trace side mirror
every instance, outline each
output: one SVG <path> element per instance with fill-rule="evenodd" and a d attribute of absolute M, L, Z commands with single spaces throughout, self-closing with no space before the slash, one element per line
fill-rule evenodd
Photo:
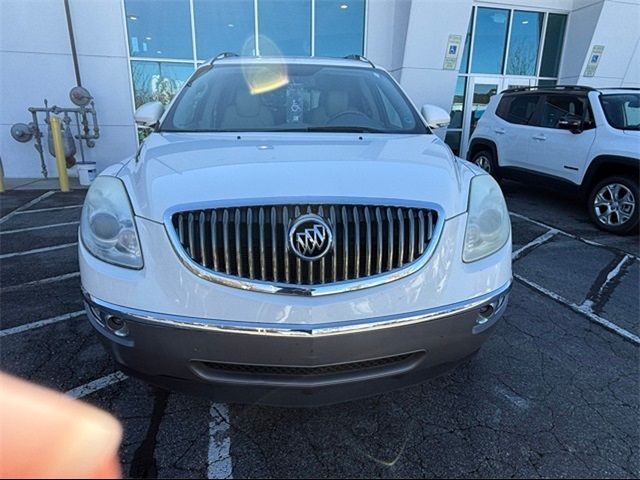
<path fill-rule="evenodd" d="M 421 113 L 430 128 L 435 129 L 445 127 L 449 125 L 450 121 L 450 115 L 443 109 L 437 106 L 430 104 L 424 104 L 421 109 Z"/>
<path fill-rule="evenodd" d="M 135 111 L 134 116 L 135 123 L 141 126 L 148 127 L 152 127 L 158 123 L 164 112 L 164 107 L 161 102 L 157 101 L 149 102 L 142 105 Z"/>
<path fill-rule="evenodd" d="M 564 117 L 559 120 L 557 126 L 560 129 L 569 130 L 571 133 L 576 134 L 583 132 L 583 123 L 581 119 L 574 117 Z"/>

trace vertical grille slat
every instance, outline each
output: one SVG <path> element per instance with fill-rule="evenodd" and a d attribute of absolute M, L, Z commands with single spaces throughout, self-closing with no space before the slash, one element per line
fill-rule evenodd
<path fill-rule="evenodd" d="M 236 264 L 237 275 L 241 277 L 243 276 L 243 262 L 242 258 L 241 235 L 241 218 L 242 216 L 240 208 L 236 208 L 235 211 L 234 221 L 235 233 L 235 244 Z"/>
<path fill-rule="evenodd" d="M 279 205 L 230 206 L 177 212 L 171 218 L 175 234 L 172 238 L 179 242 L 187 256 L 207 270 L 253 281 L 291 285 L 316 285 L 360 279 L 404 268 L 422 256 L 430 243 L 434 241 L 434 231 L 438 216 L 436 211 L 424 208 L 392 205 L 322 204 L 283 204 Z M 326 255 L 315 261 L 302 260 L 291 250 L 289 237 L 291 225 L 303 214 L 315 214 L 326 220 L 332 232 L 333 244 Z"/>
<path fill-rule="evenodd" d="M 225 266 L 225 270 L 227 274 L 231 274 L 230 262 L 229 239 L 229 230 L 228 226 L 229 220 L 229 213 L 226 208 L 223 213 L 223 253 Z"/>
<path fill-rule="evenodd" d="M 372 227 L 371 220 L 370 211 L 367 205 L 364 210 L 365 219 L 366 227 L 366 239 L 365 262 L 365 276 L 371 276 L 372 251 Z"/>
<path fill-rule="evenodd" d="M 408 262 L 412 262 L 414 260 L 415 246 L 416 241 L 415 234 L 415 226 L 414 213 L 412 209 L 408 209 L 409 227 L 409 245 L 408 258 Z"/>
<path fill-rule="evenodd" d="M 398 208 L 397 211 L 399 226 L 398 231 L 399 229 L 398 240 L 398 254 L 397 267 L 400 268 L 404 263 L 404 258 L 405 254 L 404 250 L 405 238 L 405 228 L 403 210 L 400 208 Z"/>
<path fill-rule="evenodd" d="M 265 217 L 264 208 L 261 207 L 259 210 L 259 241 L 260 271 L 261 279 L 266 279 L 266 268 L 265 235 Z"/>

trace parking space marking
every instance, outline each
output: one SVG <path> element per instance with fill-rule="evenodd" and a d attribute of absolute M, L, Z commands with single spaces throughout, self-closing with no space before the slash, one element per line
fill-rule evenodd
<path fill-rule="evenodd" d="M 603 248 L 610 250 L 614 249 L 620 252 L 620 249 L 615 247 L 609 246 L 592 240 L 586 239 L 577 235 L 570 233 L 552 226 L 539 221 L 518 213 L 514 212 L 508 212 L 511 216 L 527 221 L 547 229 L 550 230 L 556 230 L 558 233 L 569 237 L 587 244 Z M 640 260 L 639 256 L 627 252 L 623 252 L 628 255 L 629 255 L 635 259 Z"/>
<path fill-rule="evenodd" d="M 14 257 L 27 255 L 62 249 L 78 245 L 78 242 L 69 243 L 48 247 L 38 248 L 36 249 L 24 251 L 9 253 L 0 255 L 0 260 Z"/>
<path fill-rule="evenodd" d="M 80 223 L 79 221 L 70 221 L 72 222 L 67 222 L 54 224 L 23 228 L 11 230 L 3 231 L 0 232 L 0 235 L 12 234 L 17 233 L 26 232 L 45 229 L 59 227 L 63 226 L 76 225 Z"/>
<path fill-rule="evenodd" d="M 570 308 L 576 312 L 581 314 L 596 323 L 634 343 L 640 346 L 640 337 L 634 334 L 606 319 L 594 313 L 590 305 L 587 300 L 582 305 L 578 305 L 551 291 L 519 275 L 514 273 L 514 278 L 552 299 Z"/>
<path fill-rule="evenodd" d="M 109 386 L 127 379 L 129 377 L 122 372 L 118 371 L 97 379 L 67 391 L 65 394 L 73 398 L 78 399 L 84 397 Z"/>
<path fill-rule="evenodd" d="M 21 284 L 4 287 L 0 287 L 0 293 L 6 293 L 16 291 L 21 289 L 44 284 L 52 283 L 65 280 L 79 276 L 81 274 L 78 272 L 69 273 L 60 275 L 32 281 Z"/>
<path fill-rule="evenodd" d="M 35 213 L 48 212 L 76 208 L 81 208 L 84 204 L 77 204 L 73 205 L 64 206 L 56 207 L 51 207 L 38 209 L 22 210 L 14 214 L 16 215 L 28 214 Z"/>
<path fill-rule="evenodd" d="M 232 473 L 232 464 L 230 454 L 229 415 L 228 405 L 216 403 L 212 403 L 210 410 L 209 435 L 209 441 L 207 463 L 207 478 L 233 478 Z"/>
<path fill-rule="evenodd" d="M 0 219 L 0 224 L 5 222 L 17 214 L 33 205 L 34 205 L 43 200 L 47 198 L 55 193 L 55 191 L 49 191 L 45 193 L 17 208 Z"/>
<path fill-rule="evenodd" d="M 551 229 L 533 240 L 516 251 L 512 255 L 512 260 L 514 261 L 518 259 L 532 250 L 552 239 L 556 235 L 559 233 L 557 229 Z"/>
<path fill-rule="evenodd" d="M 81 310 L 41 320 L 18 326 L 0 330 L 0 338 L 20 333 L 34 329 L 78 317 L 85 314 L 85 310 Z"/>

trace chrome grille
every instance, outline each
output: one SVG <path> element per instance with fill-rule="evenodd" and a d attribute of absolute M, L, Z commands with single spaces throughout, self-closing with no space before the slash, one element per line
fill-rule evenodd
<path fill-rule="evenodd" d="M 301 205 L 278 205 L 211 208 L 176 212 L 169 218 L 175 233 L 174 239 L 191 260 L 207 271 L 221 274 L 220 278 L 233 278 L 291 286 L 317 286 L 355 280 L 403 270 L 423 256 L 434 236 L 439 214 L 433 209 L 382 205 L 307 204 Z M 288 246 L 289 227 L 296 218 L 306 213 L 313 213 L 325 219 L 333 231 L 334 246 L 323 258 L 313 261 L 303 260 L 293 253 Z"/>

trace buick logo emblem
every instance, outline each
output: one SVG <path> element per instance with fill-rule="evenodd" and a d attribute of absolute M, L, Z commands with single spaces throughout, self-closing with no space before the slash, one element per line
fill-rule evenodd
<path fill-rule="evenodd" d="M 313 261 L 321 258 L 331 249 L 333 241 L 333 235 L 331 229 L 325 220 L 320 216 L 313 214 L 306 214 L 297 218 L 289 229 L 289 247 L 297 256 L 304 260 Z"/>

